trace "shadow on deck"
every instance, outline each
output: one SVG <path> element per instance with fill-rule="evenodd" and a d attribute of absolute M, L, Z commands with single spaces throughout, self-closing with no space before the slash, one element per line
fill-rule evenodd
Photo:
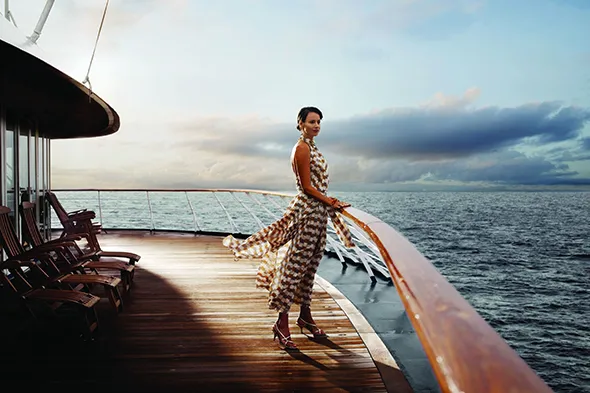
<path fill-rule="evenodd" d="M 309 340 L 297 330 L 294 323 L 299 308 L 292 309 L 291 324 L 292 335 L 301 352 L 289 353 L 282 351 L 272 339 L 271 327 L 277 315 L 266 307 L 266 292 L 254 288 L 257 261 L 237 261 L 222 247 L 220 238 L 187 234 L 136 232 L 110 232 L 100 238 L 104 249 L 131 251 L 143 256 L 137 266 L 133 290 L 125 299 L 123 312 L 117 316 L 112 312 L 106 298 L 102 299 L 99 310 L 100 325 L 96 340 L 86 343 L 65 337 L 62 331 L 27 331 L 18 339 L 5 337 L 6 346 L 2 350 L 2 382 L 15 381 L 24 389 L 38 388 L 81 389 L 85 391 L 181 392 L 208 391 L 256 392 L 263 391 L 298 392 L 316 391 L 367 392 L 411 392 L 400 370 L 390 366 L 371 356 L 358 332 L 336 300 L 321 285 L 315 285 L 312 309 L 317 322 L 331 337 L 322 341 Z"/>

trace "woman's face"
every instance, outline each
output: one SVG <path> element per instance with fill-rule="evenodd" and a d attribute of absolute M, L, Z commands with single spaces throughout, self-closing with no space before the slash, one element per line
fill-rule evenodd
<path fill-rule="evenodd" d="M 306 117 L 305 121 L 301 121 L 299 125 L 302 133 L 304 137 L 308 138 L 312 138 L 318 135 L 320 131 L 320 126 L 321 120 L 319 115 L 315 113 L 311 112 Z"/>

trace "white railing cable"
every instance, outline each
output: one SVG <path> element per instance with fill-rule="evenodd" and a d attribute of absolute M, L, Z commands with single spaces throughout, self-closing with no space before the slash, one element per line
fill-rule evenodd
<path fill-rule="evenodd" d="M 363 254 L 362 251 L 360 251 L 358 247 L 355 247 L 354 249 L 366 270 L 371 280 L 375 283 L 376 279 L 373 272 L 369 262 L 368 262 L 366 258 Z"/>
<path fill-rule="evenodd" d="M 379 260 L 384 263 L 381 257 L 381 254 L 377 246 L 365 236 L 355 223 L 349 220 L 346 220 L 350 229 L 352 235 L 356 238 L 366 246 L 371 249 L 371 251 L 377 255 Z"/>
<path fill-rule="evenodd" d="M 193 223 L 195 228 L 195 232 L 200 231 L 200 226 L 197 219 L 196 214 L 189 197 L 188 192 L 185 191 L 185 195 L 187 199 L 188 205 L 191 211 L 193 218 Z"/>
<path fill-rule="evenodd" d="M 274 219 L 278 219 L 278 216 L 267 208 L 263 203 L 261 203 L 259 199 L 258 199 L 250 193 L 247 192 L 246 194 L 248 198 L 255 202 L 256 203 L 264 210 Z"/>
<path fill-rule="evenodd" d="M 353 222 L 346 220 L 348 224 L 353 239 L 357 246 L 355 249 L 356 256 L 352 254 L 339 243 L 338 244 L 339 248 L 345 253 L 347 257 L 356 263 L 362 263 L 367 268 L 366 264 L 368 264 L 378 271 L 384 276 L 389 279 L 391 279 L 390 273 L 385 264 L 377 247 L 365 236 L 362 233 Z M 372 253 L 369 253 L 359 247 L 360 243 L 369 249 Z M 336 233 L 332 223 L 330 223 L 330 232 Z M 335 250 L 338 254 L 338 249 Z"/>
<path fill-rule="evenodd" d="M 252 216 L 261 229 L 263 229 L 265 226 L 252 210 L 237 197 L 234 192 L 230 192 L 230 193 L 234 199 L 240 203 L 245 210 Z"/>
<path fill-rule="evenodd" d="M 359 248 L 358 248 L 357 252 L 359 253 L 360 257 L 366 261 L 372 268 L 378 271 L 387 278 L 391 280 L 391 277 L 389 272 L 386 266 L 383 265 L 374 259 L 373 255 L 370 254 L 363 250 Z"/>
<path fill-rule="evenodd" d="M 216 192 L 212 191 L 213 194 L 219 204 L 225 213 L 228 219 L 233 232 L 236 233 L 241 233 L 235 223 L 230 214 L 221 201 L 218 197 Z"/>
<path fill-rule="evenodd" d="M 340 257 L 341 252 L 348 258 L 352 260 L 357 263 L 360 261 L 354 256 L 356 255 L 352 253 L 341 244 L 340 240 L 329 243 L 333 246 L 335 252 L 339 255 L 341 262 L 345 262 L 343 258 Z M 332 239 L 334 237 L 338 239 L 337 234 L 332 222 L 329 220 L 328 229 L 328 239 Z M 329 234 L 333 234 L 335 236 L 332 236 Z M 355 241 L 356 244 L 359 241 Z"/>
<path fill-rule="evenodd" d="M 265 198 L 269 200 L 277 209 L 281 211 L 285 209 L 277 203 L 273 198 L 266 194 L 263 194 Z"/>

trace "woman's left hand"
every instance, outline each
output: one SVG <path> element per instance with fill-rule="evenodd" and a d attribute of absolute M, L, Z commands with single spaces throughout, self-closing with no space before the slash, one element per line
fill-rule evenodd
<path fill-rule="evenodd" d="M 338 200 L 337 199 L 333 205 L 333 207 L 337 210 L 341 210 L 347 207 L 349 207 L 351 206 L 350 203 L 344 202 Z"/>

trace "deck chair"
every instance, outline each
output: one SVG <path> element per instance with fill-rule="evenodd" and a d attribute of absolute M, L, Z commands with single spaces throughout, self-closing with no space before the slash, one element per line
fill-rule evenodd
<path fill-rule="evenodd" d="M 21 216 L 23 225 L 23 239 L 33 247 L 41 250 L 45 247 L 53 248 L 54 246 L 63 247 L 61 250 L 69 260 L 73 267 L 82 267 L 95 270 L 100 269 L 119 271 L 124 290 L 127 292 L 130 290 L 135 266 L 127 262 L 113 258 L 105 257 L 100 257 L 94 260 L 96 253 L 88 252 L 84 252 L 77 243 L 82 237 L 78 235 L 66 235 L 60 238 L 47 241 L 43 241 L 35 216 L 35 204 L 31 202 L 23 202 L 19 207 L 19 212 Z"/>
<path fill-rule="evenodd" d="M 63 231 L 60 237 L 64 237 L 68 235 L 79 235 L 86 239 L 90 252 L 94 253 L 94 259 L 106 257 L 121 258 L 128 260 L 130 264 L 134 265 L 142 257 L 137 254 L 121 251 L 108 251 L 102 250 L 96 235 L 100 232 L 102 227 L 100 223 L 96 223 L 92 221 L 96 216 L 94 212 L 89 210 L 84 209 L 71 212 L 67 212 L 59 201 L 56 195 L 52 191 L 47 191 L 45 195 L 47 200 L 55 212 L 63 227 Z"/>
<path fill-rule="evenodd" d="M 0 283 L 12 293 L 17 301 L 22 301 L 30 314 L 38 321 L 45 320 L 47 316 L 70 319 L 74 313 L 75 320 L 83 336 L 90 340 L 98 326 L 98 318 L 95 306 L 101 298 L 86 292 L 60 289 L 48 289 L 41 286 L 34 286 L 24 277 L 24 267 L 34 271 L 38 266 L 32 261 L 7 260 L 0 263 Z"/>
<path fill-rule="evenodd" d="M 87 228 L 81 224 L 87 221 L 89 222 L 94 233 L 100 233 L 102 230 L 102 224 L 91 221 L 96 218 L 95 212 L 87 209 L 82 209 L 70 212 L 67 212 L 55 194 L 48 190 L 45 194 L 46 199 L 55 212 L 63 227 L 62 236 L 75 233 L 82 232 L 82 233 L 86 232 Z"/>
<path fill-rule="evenodd" d="M 88 274 L 83 266 L 72 266 L 64 252 L 64 245 L 56 244 L 50 247 L 33 248 L 29 250 L 25 250 L 18 237 L 9 217 L 10 209 L 4 206 L 0 206 L 0 241 L 4 250 L 9 257 L 7 261 L 15 260 L 22 261 L 35 261 L 39 269 L 34 270 L 31 274 L 37 274 L 37 279 L 42 281 L 42 285 L 49 287 L 59 288 L 66 285 L 68 289 L 85 289 L 89 291 L 95 285 L 102 285 L 115 311 L 120 312 L 123 306 L 122 298 L 118 289 L 121 279 L 115 276 L 96 274 L 98 273 Z"/>

